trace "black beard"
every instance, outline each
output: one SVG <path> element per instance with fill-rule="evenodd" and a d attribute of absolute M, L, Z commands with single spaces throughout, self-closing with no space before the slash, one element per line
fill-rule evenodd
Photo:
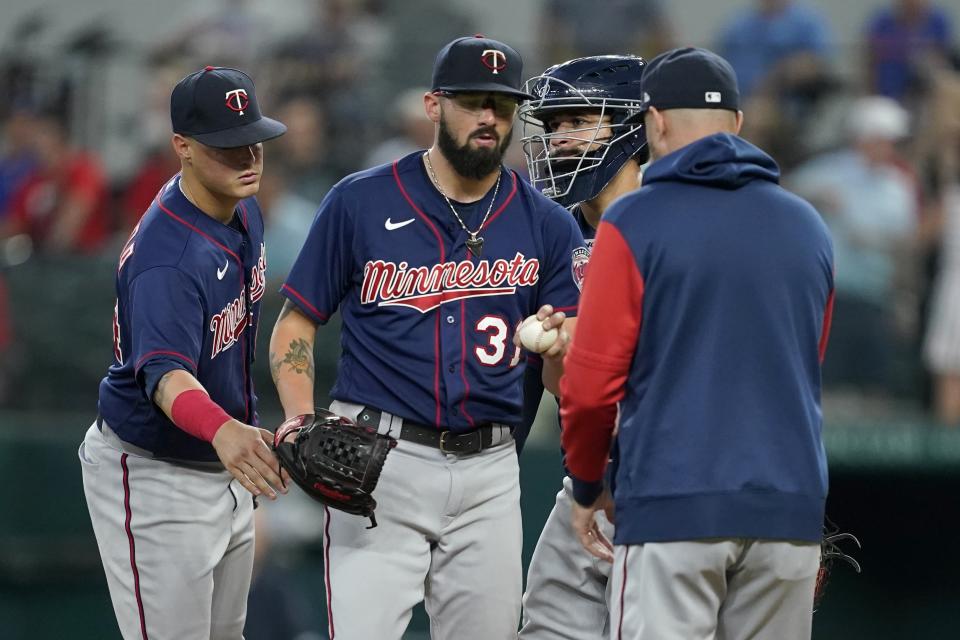
<path fill-rule="evenodd" d="M 445 121 L 441 116 L 438 138 L 438 146 L 444 156 L 459 175 L 467 179 L 480 180 L 488 176 L 498 170 L 502 162 L 503 155 L 510 143 L 513 131 L 512 126 L 500 144 L 490 149 L 471 149 L 469 137 L 464 145 L 458 146 L 446 125 Z M 471 136 L 483 133 L 487 133 L 494 136 L 498 135 L 493 127 L 488 127 L 474 132 Z"/>

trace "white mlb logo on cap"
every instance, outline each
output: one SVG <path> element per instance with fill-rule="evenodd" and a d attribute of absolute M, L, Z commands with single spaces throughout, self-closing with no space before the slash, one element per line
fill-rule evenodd
<path fill-rule="evenodd" d="M 705 93 L 705 101 L 708 103 L 721 103 L 721 93 L 719 92 L 709 91 Z"/>

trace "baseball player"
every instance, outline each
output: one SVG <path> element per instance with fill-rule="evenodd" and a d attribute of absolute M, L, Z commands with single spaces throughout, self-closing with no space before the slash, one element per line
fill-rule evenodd
<path fill-rule="evenodd" d="M 250 374 L 264 282 L 263 220 L 255 198 L 264 164 L 262 142 L 285 133 L 285 125 L 261 115 L 251 79 L 236 69 L 207 67 L 180 80 L 171 95 L 172 144 L 181 161 L 181 172 L 163 187 L 130 236 L 120 256 L 116 279 L 117 300 L 114 312 L 114 362 L 100 385 L 98 418 L 87 432 L 79 451 L 86 498 L 120 629 L 124 638 L 175 640 L 242 637 L 253 558 L 253 495 L 273 498 L 286 485 L 270 447 L 271 433 L 257 428 L 256 399 Z"/>
<path fill-rule="evenodd" d="M 579 58 L 556 65 L 527 81 L 525 89 L 536 97 L 522 106 L 518 115 L 524 126 L 523 147 L 533 185 L 571 211 L 590 247 L 603 212 L 614 199 L 639 187 L 640 168 L 647 156 L 640 111 L 643 58 L 627 55 L 608 55 Z M 570 478 L 566 478 L 543 530 L 529 566 L 523 603 L 523 623 L 519 638 L 586 640 L 608 638 L 608 588 L 610 565 L 585 553 L 569 527 L 572 500 Z M 533 422 L 543 391 L 538 357 L 531 356 L 524 378 L 524 421 L 516 433 L 519 447 Z M 596 515 L 598 526 L 610 536 L 614 527 L 602 512 Z"/>
<path fill-rule="evenodd" d="M 646 65 L 642 79 L 644 128 L 653 161 L 644 173 L 644 187 L 611 204 L 600 223 L 581 302 L 578 334 L 567 355 L 561 389 L 562 442 L 573 483 L 572 525 L 583 546 L 599 558 L 613 559 L 611 625 L 618 638 L 636 640 L 706 638 L 810 638 L 827 484 L 827 467 L 821 433 L 820 368 L 829 331 L 833 297 L 833 257 L 829 232 L 813 206 L 778 186 L 778 167 L 769 156 L 737 135 L 742 123 L 736 77 L 728 62 L 704 49 L 684 48 L 663 53 Z M 593 511 L 611 506 L 603 480 L 614 432 L 615 548 L 597 524 Z"/>
<path fill-rule="evenodd" d="M 435 124 L 435 145 L 385 165 L 348 176 L 327 194 L 282 292 L 288 298 L 271 338 L 271 367 L 287 417 L 313 412 L 313 347 L 316 329 L 339 308 L 342 315 L 342 348 L 331 410 L 398 438 L 399 444 L 388 457 L 376 489 L 378 527 L 367 529 L 367 519 L 327 509 L 324 530 L 329 635 L 339 640 L 401 639 L 415 605 L 425 599 L 433 639 L 503 640 L 516 638 L 521 604 L 521 530 L 517 455 L 510 429 L 520 423 L 523 359 L 511 336 L 524 317 L 540 311 L 562 335 L 544 354 L 545 374 L 556 380 L 574 319 L 563 314 L 575 311 L 585 253 L 584 241 L 572 217 L 500 164 L 510 139 L 519 99 L 530 97 L 521 90 L 522 61 L 514 48 L 478 35 L 455 40 L 438 52 L 431 91 L 423 96 L 426 114 Z"/>

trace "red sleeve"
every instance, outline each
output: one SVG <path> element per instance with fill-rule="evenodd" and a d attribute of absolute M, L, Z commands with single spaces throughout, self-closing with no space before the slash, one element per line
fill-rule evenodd
<path fill-rule="evenodd" d="M 601 222 L 586 274 L 575 336 L 564 362 L 564 375 L 561 380 L 562 443 L 566 453 L 566 464 L 574 478 L 589 482 L 600 481 L 608 458 L 617 411 L 617 404 L 623 397 L 641 326 L 644 283 L 631 250 L 618 229 L 608 222 Z"/>

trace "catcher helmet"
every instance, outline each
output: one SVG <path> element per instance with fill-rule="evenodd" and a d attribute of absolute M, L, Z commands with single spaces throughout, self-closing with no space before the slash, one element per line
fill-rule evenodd
<path fill-rule="evenodd" d="M 525 82 L 525 91 L 535 97 L 520 107 L 519 116 L 523 124 L 522 146 L 533 186 L 566 207 L 594 198 L 620 170 L 628 159 L 635 157 L 640 165 L 647 161 L 648 155 L 640 108 L 642 96 L 641 78 L 645 64 L 644 58 L 631 55 L 607 55 L 578 58 L 556 65 Z M 600 114 L 600 121 L 583 128 L 568 129 L 561 132 L 551 130 L 551 114 L 587 110 Z M 584 140 L 577 154 L 551 157 L 551 141 L 572 138 Z M 603 129 L 609 130 L 609 135 L 600 135 Z"/>

